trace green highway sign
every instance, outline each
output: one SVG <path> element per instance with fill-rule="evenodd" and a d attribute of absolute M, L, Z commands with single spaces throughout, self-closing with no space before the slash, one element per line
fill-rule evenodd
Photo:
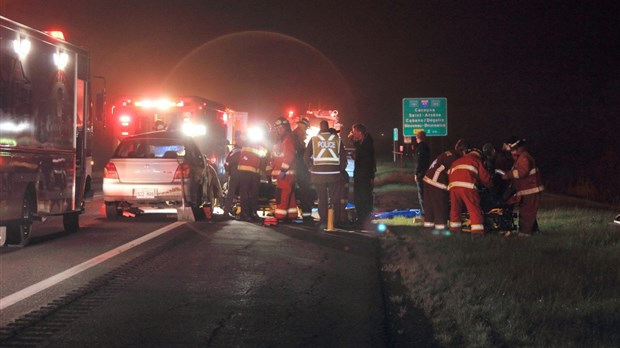
<path fill-rule="evenodd" d="M 419 131 L 424 130 L 427 136 L 447 136 L 447 98 L 403 98 L 403 136 L 414 136 Z"/>

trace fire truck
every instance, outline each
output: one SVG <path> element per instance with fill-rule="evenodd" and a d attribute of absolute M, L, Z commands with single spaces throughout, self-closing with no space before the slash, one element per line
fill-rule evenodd
<path fill-rule="evenodd" d="M 84 195 L 90 164 L 92 131 L 90 94 L 91 90 L 90 54 L 82 48 L 65 41 L 63 35 L 39 31 L 0 16 L 0 245 L 26 246 L 31 236 L 34 221 L 44 221 L 51 216 L 62 216 L 65 230 L 70 233 L 79 230 L 79 216 L 84 207 Z"/>
<path fill-rule="evenodd" d="M 112 121 L 108 123 L 112 128 L 117 143 L 124 138 L 131 135 L 160 130 L 181 130 L 185 133 L 196 138 L 196 142 L 203 154 L 207 154 L 209 162 L 217 170 L 219 175 L 223 175 L 224 171 L 223 165 L 227 151 L 227 145 L 231 139 L 227 139 L 230 116 L 234 111 L 222 104 L 205 98 L 194 96 L 174 97 L 170 98 L 162 97 L 147 97 L 121 96 L 111 106 L 111 113 Z"/>

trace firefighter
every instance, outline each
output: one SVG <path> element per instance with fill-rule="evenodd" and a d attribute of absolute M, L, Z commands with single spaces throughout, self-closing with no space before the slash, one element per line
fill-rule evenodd
<path fill-rule="evenodd" d="M 424 221 L 424 227 L 429 228 L 434 228 L 433 233 L 441 233 L 445 231 L 450 209 L 448 186 L 448 172 L 453 162 L 464 155 L 468 147 L 463 139 L 459 139 L 453 149 L 448 150 L 439 155 L 430 165 L 423 178 L 424 190 L 424 195 L 423 199 L 425 216 Z"/>
<path fill-rule="evenodd" d="M 228 187 L 224 205 L 224 217 L 232 217 L 232 207 L 234 199 L 238 196 L 239 192 L 240 184 L 238 170 L 237 168 L 241 150 L 242 149 L 240 135 L 236 136 L 237 142 L 233 146 L 233 147 L 226 157 L 224 165 L 225 170 L 228 175 Z"/>
<path fill-rule="evenodd" d="M 540 194 L 544 189 L 540 173 L 537 167 L 534 159 L 527 150 L 525 139 L 520 139 L 509 145 L 511 153 L 516 160 L 511 170 L 501 177 L 506 180 L 511 180 L 513 189 L 517 191 L 510 201 L 516 202 L 519 207 L 519 236 L 529 236 L 538 231 L 537 220 L 536 218 L 540 200 Z"/>
<path fill-rule="evenodd" d="M 335 129 L 329 130 L 326 123 L 321 125 L 321 129 L 319 133 L 311 139 L 306 149 L 304 158 L 306 163 L 310 169 L 312 180 L 317 190 L 319 215 L 321 220 L 319 228 L 323 229 L 327 226 L 328 210 L 331 205 L 334 212 L 333 220 L 334 224 L 340 224 L 340 219 L 341 211 L 339 208 L 340 204 L 342 173 L 346 168 L 347 164 L 346 152 L 343 144 Z"/>
<path fill-rule="evenodd" d="M 308 119 L 302 118 L 297 122 L 296 127 L 293 131 L 292 135 L 295 141 L 296 149 L 295 157 L 296 167 L 296 195 L 299 199 L 299 204 L 302 215 L 303 222 L 314 222 L 312 215 L 312 209 L 314 198 L 314 190 L 310 178 L 310 174 L 304 160 L 304 155 L 306 147 L 305 141 L 310 124 Z"/>
<path fill-rule="evenodd" d="M 247 137 L 244 142 L 239 154 L 237 169 L 239 177 L 240 187 L 241 213 L 241 219 L 247 221 L 251 220 L 256 221 L 262 221 L 257 213 L 258 209 L 259 187 L 261 174 L 265 169 L 268 156 L 268 149 L 264 144 L 264 140 L 260 138 Z M 265 128 L 264 132 L 269 132 Z"/>
<path fill-rule="evenodd" d="M 276 142 L 273 148 L 271 170 L 272 168 L 272 179 L 276 181 L 276 191 L 275 195 L 276 201 L 275 217 L 280 221 L 288 221 L 297 219 L 298 215 L 297 204 L 294 191 L 296 169 L 295 158 L 295 141 L 292 135 L 290 124 L 287 119 L 283 117 L 279 117 L 274 124 L 276 135 Z"/>
<path fill-rule="evenodd" d="M 451 232 L 459 232 L 462 224 L 461 219 L 461 212 L 464 204 L 470 216 L 471 224 L 471 234 L 484 235 L 484 223 L 477 186 L 481 185 L 488 188 L 492 186 L 491 177 L 482 160 L 482 151 L 478 149 L 468 149 L 466 155 L 454 161 L 449 171 L 449 182 L 448 187 L 451 205 L 450 210 L 450 224 L 449 228 Z"/>

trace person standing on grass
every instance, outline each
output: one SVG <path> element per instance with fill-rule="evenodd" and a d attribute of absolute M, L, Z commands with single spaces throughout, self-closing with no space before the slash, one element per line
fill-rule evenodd
<path fill-rule="evenodd" d="M 492 186 L 491 177 L 482 160 L 482 151 L 478 149 L 468 149 L 466 155 L 454 161 L 449 171 L 449 182 L 448 187 L 451 205 L 450 210 L 450 224 L 449 228 L 451 232 L 459 232 L 462 226 L 461 217 L 461 212 L 464 205 L 470 215 L 471 225 L 471 234 L 484 235 L 484 223 L 477 186 L 482 185 L 488 188 Z"/>
<path fill-rule="evenodd" d="M 423 179 L 424 191 L 424 209 L 425 213 L 424 228 L 433 228 L 438 232 L 444 231 L 449 217 L 450 205 L 448 187 L 449 181 L 448 176 L 448 172 L 453 162 L 464 155 L 468 146 L 463 139 L 459 139 L 453 149 L 446 151 L 441 154 L 432 162 Z"/>
<path fill-rule="evenodd" d="M 363 227 L 370 223 L 370 217 L 373 207 L 373 193 L 374 181 L 376 170 L 376 160 L 375 155 L 374 142 L 370 134 L 366 132 L 366 128 L 361 122 L 353 125 L 351 130 L 348 136 L 353 142 L 355 149 L 354 161 L 355 165 L 354 172 L 354 202 L 356 209 L 358 219 L 357 226 L 359 228 Z"/>
<path fill-rule="evenodd" d="M 512 168 L 501 177 L 506 180 L 511 180 L 512 186 L 516 192 L 509 202 L 517 203 L 519 210 L 519 236 L 531 236 L 533 233 L 538 232 L 537 213 L 539 206 L 541 192 L 544 190 L 540 173 L 537 167 L 534 159 L 527 150 L 525 138 L 510 144 L 510 149 L 511 153 L 516 160 Z"/>
<path fill-rule="evenodd" d="M 416 143 L 414 150 L 415 172 L 414 179 L 417 187 L 418 193 L 418 199 L 422 216 L 424 217 L 425 213 L 424 206 L 424 189 L 423 180 L 424 176 L 430 165 L 430 148 L 426 141 L 426 132 L 421 130 L 416 133 Z"/>

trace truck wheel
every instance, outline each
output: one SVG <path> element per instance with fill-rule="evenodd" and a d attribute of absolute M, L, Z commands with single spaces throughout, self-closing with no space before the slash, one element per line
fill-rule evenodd
<path fill-rule="evenodd" d="M 105 205 L 106 216 L 108 219 L 115 220 L 119 217 L 121 213 L 118 209 L 118 203 L 114 202 L 106 202 Z"/>
<path fill-rule="evenodd" d="M 74 213 L 67 214 L 63 215 L 63 222 L 64 230 L 68 233 L 74 233 L 78 231 L 79 231 L 80 226 L 79 225 L 79 213 L 74 212 Z"/>
<path fill-rule="evenodd" d="M 7 228 L 7 244 L 22 247 L 26 246 L 30 240 L 32 229 L 34 199 L 30 194 L 26 194 L 22 204 L 22 221 L 17 223 L 10 224 Z"/>

